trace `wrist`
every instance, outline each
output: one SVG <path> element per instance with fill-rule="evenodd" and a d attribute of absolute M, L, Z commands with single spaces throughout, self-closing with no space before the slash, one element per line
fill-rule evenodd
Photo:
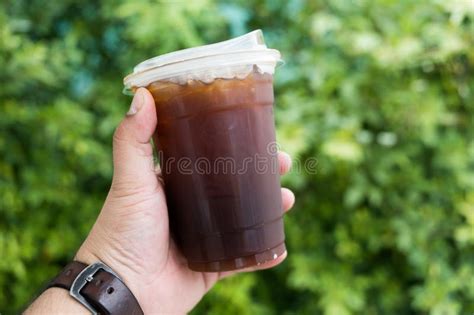
<path fill-rule="evenodd" d="M 69 294 L 69 292 L 61 288 L 57 288 L 53 287 L 48 289 L 41 294 L 24 312 L 25 315 L 32 314 L 73 314 L 77 315 L 84 314 L 90 314 L 90 312 L 82 305 L 72 298 Z"/>
<path fill-rule="evenodd" d="M 81 262 L 85 264 L 90 265 L 97 262 L 101 262 L 108 266 L 113 272 L 117 274 L 122 281 L 128 288 L 136 299 L 141 307 L 143 308 L 142 304 L 143 305 L 139 290 L 139 286 L 136 280 L 137 276 L 130 270 L 129 266 L 127 266 L 114 259 L 110 258 L 108 255 L 98 251 L 93 251 L 88 248 L 87 244 L 83 244 L 76 254 L 74 260 Z"/>

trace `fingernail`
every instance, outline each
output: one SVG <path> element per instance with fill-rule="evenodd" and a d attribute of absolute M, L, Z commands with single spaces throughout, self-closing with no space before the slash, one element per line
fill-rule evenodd
<path fill-rule="evenodd" d="M 126 115 L 129 116 L 135 115 L 142 107 L 144 103 L 144 92 L 141 87 L 136 92 L 132 101 L 131 104 L 130 108 Z"/>

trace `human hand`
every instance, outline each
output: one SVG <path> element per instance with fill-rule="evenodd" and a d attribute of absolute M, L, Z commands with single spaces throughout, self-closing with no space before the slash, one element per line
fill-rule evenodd
<path fill-rule="evenodd" d="M 114 174 L 110 190 L 99 216 L 90 233 L 76 255 L 76 260 L 86 263 L 101 261 L 112 268 L 122 279 L 136 297 L 145 314 L 183 314 L 189 312 L 218 280 L 239 272 L 275 267 L 285 259 L 286 253 L 274 260 L 255 267 L 235 271 L 216 273 L 195 272 L 189 269 L 184 258 L 170 236 L 166 201 L 160 174 L 155 168 L 153 157 L 153 151 L 150 139 L 157 125 L 155 106 L 152 96 L 145 88 L 139 88 L 133 100 L 130 110 L 118 127 L 114 135 L 113 148 Z M 282 188 L 283 207 L 286 212 L 294 205 L 294 195 L 290 190 Z M 285 153 L 279 153 L 280 173 L 285 174 L 291 166 L 291 158 Z"/>

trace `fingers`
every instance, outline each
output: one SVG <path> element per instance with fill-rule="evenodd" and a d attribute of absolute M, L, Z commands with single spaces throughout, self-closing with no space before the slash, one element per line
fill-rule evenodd
<path fill-rule="evenodd" d="M 278 157 L 280 170 L 280 174 L 283 175 L 287 173 L 291 169 L 292 161 L 290 156 L 288 153 L 281 151 L 278 152 Z M 284 212 L 286 212 L 290 210 L 293 206 L 295 201 L 295 197 L 292 191 L 286 188 L 282 188 L 281 190 L 282 198 L 282 205 Z"/>
<path fill-rule="evenodd" d="M 288 153 L 281 151 L 278 152 L 278 157 L 280 173 L 282 175 L 286 174 L 291 168 L 292 161 L 290 156 Z"/>
<path fill-rule="evenodd" d="M 114 181 L 125 179 L 141 179 L 147 176 L 154 175 L 153 154 L 153 150 L 150 141 L 150 139 L 156 127 L 157 121 L 154 101 L 152 96 L 145 88 L 139 88 L 134 97 L 129 111 L 126 116 L 121 122 L 115 131 L 113 145 L 114 171 Z"/>
<path fill-rule="evenodd" d="M 288 212 L 293 206 L 295 202 L 295 197 L 294 193 L 290 190 L 286 188 L 281 188 L 282 200 L 282 207 L 284 211 L 284 212 Z"/>

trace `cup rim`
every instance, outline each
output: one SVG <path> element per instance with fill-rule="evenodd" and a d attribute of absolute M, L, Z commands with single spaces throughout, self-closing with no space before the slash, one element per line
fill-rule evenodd
<path fill-rule="evenodd" d="M 133 95 L 132 88 L 137 87 L 144 87 L 155 81 L 166 80 L 181 75 L 196 73 L 207 68 L 211 69 L 249 65 L 264 66 L 272 68 L 272 71 L 261 71 L 264 72 L 271 72 L 273 75 L 273 69 L 278 65 L 283 64 L 279 50 L 266 48 L 267 49 L 250 49 L 233 51 L 222 53 L 215 53 L 182 60 L 171 61 L 166 63 L 153 66 L 128 74 L 123 80 L 125 94 Z"/>

